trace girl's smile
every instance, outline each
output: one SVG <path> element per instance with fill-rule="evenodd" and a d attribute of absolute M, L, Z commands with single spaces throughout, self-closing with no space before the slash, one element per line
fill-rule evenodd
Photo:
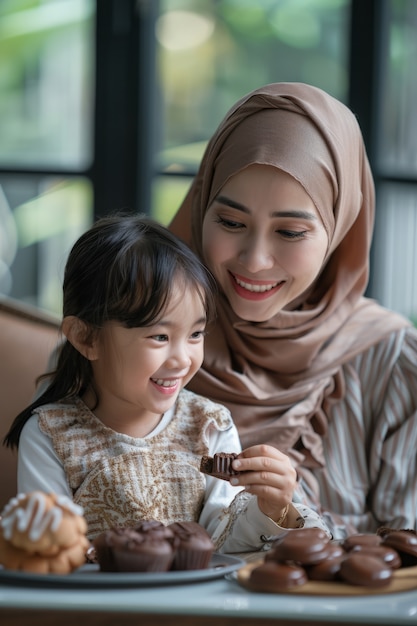
<path fill-rule="evenodd" d="M 152 431 L 162 414 L 174 405 L 180 391 L 191 379 L 202 364 L 206 318 L 203 302 L 197 292 L 187 288 L 180 282 L 172 290 L 173 295 L 159 321 L 150 326 L 128 328 L 117 322 L 108 322 L 100 332 L 95 347 L 95 358 L 91 361 L 94 373 L 95 391 L 99 401 L 93 411 L 101 421 L 115 430 L 134 436 L 143 436 Z"/>

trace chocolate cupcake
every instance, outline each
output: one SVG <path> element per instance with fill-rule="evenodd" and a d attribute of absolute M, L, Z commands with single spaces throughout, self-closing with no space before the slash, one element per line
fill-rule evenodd
<path fill-rule="evenodd" d="M 164 529 L 158 528 L 157 532 L 147 531 L 142 531 L 132 528 L 115 527 L 102 533 L 94 540 L 94 547 L 96 551 L 96 558 L 102 571 L 111 572 L 161 572 L 169 570 L 173 562 L 174 556 L 174 549 L 171 539 L 172 535 L 168 530 L 164 537 L 161 533 Z"/>
<path fill-rule="evenodd" d="M 172 570 L 191 570 L 206 569 L 209 565 L 214 549 L 214 545 L 209 535 L 205 529 L 196 522 L 190 521 L 174 522 L 167 527 L 173 531 L 176 539 L 175 544 L 175 554 L 172 566 Z"/>

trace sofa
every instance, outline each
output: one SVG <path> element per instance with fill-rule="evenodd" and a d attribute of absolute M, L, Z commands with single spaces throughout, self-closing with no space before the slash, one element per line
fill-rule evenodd
<path fill-rule="evenodd" d="M 0 512 L 12 496 L 16 495 L 17 488 L 16 484 L 17 453 L 4 446 L 2 442 L 15 416 L 31 402 L 36 390 L 36 381 L 38 376 L 47 371 L 48 360 L 50 355 L 60 338 L 60 319 L 8 297 L 0 297 L 0 470 Z"/>

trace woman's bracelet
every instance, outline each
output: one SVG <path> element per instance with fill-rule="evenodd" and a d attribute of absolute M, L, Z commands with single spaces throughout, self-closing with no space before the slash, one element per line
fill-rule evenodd
<path fill-rule="evenodd" d="M 276 525 L 282 526 L 282 524 L 285 520 L 287 516 L 289 509 L 289 504 L 287 504 L 282 514 L 276 523 L 278 524 Z"/>

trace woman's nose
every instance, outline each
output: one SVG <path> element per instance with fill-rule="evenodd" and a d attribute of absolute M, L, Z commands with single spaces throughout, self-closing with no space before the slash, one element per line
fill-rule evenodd
<path fill-rule="evenodd" d="M 273 267 L 275 263 L 275 259 L 267 242 L 263 239 L 260 238 L 255 240 L 246 241 L 244 246 L 239 253 L 239 261 L 246 269 L 252 273 L 256 273 L 262 270 L 269 269 Z"/>

